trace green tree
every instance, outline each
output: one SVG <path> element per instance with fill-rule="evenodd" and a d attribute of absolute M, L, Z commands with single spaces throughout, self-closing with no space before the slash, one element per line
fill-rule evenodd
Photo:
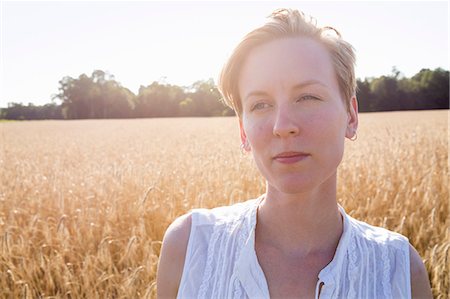
<path fill-rule="evenodd" d="M 404 106 L 402 98 L 404 98 L 404 94 L 399 88 L 398 83 L 397 76 L 381 76 L 381 77 L 373 79 L 370 84 L 371 93 L 373 94 L 373 107 L 374 111 L 382 111 L 399 110 L 404 109 L 403 105 Z"/>
<path fill-rule="evenodd" d="M 7 108 L 1 109 L 0 118 L 14 120 L 32 120 L 55 119 L 62 119 L 61 106 L 54 103 L 46 104 L 41 106 L 37 106 L 31 103 L 25 105 L 18 103 L 8 103 Z"/>
<path fill-rule="evenodd" d="M 196 81 L 189 89 L 191 92 L 187 95 L 192 100 L 191 104 L 192 108 L 189 110 L 192 112 L 192 116 L 216 116 L 233 115 L 233 111 L 229 108 L 225 106 L 221 100 L 221 95 L 213 79 L 209 78 L 211 79 Z"/>
<path fill-rule="evenodd" d="M 449 71 L 446 71 L 441 68 L 438 68 L 434 70 L 427 69 L 423 69 L 418 73 L 411 78 L 411 83 L 409 87 L 415 92 L 417 96 L 420 100 L 420 105 L 425 108 L 428 109 L 444 108 L 449 109 Z"/>
<path fill-rule="evenodd" d="M 100 70 L 95 70 L 90 77 L 83 73 L 76 79 L 69 77 L 64 77 L 60 82 L 59 93 L 54 97 L 62 100 L 62 111 L 65 118 L 73 119 L 86 118 L 108 118 L 133 117 L 133 110 L 135 105 L 134 100 L 134 95 L 127 89 L 123 87 L 115 80 L 113 76 Z"/>
<path fill-rule="evenodd" d="M 365 78 L 364 81 L 363 81 L 359 79 L 357 81 L 357 93 L 358 105 L 359 111 L 364 112 L 374 111 L 375 107 L 374 108 L 373 96 L 370 85 L 370 79 Z"/>
<path fill-rule="evenodd" d="M 168 117 L 179 116 L 179 104 L 186 98 L 183 89 L 179 86 L 161 83 L 155 81 L 147 87 L 141 86 L 136 99 L 136 107 L 135 115 L 138 117 Z"/>

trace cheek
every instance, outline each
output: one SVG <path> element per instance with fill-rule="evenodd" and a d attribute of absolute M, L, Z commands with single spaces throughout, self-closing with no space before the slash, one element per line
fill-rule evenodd
<path fill-rule="evenodd" d="M 265 120 L 256 121 L 252 120 L 248 120 L 244 122 L 244 127 L 248 138 L 250 143 L 253 144 L 257 144 L 257 143 L 262 141 L 267 134 L 272 132 L 270 128 L 270 126 L 269 121 Z"/>
<path fill-rule="evenodd" d="M 344 143 L 345 138 L 346 126 L 346 121 L 347 117 L 346 113 L 341 112 L 337 113 L 336 110 L 330 109 L 325 110 L 327 111 L 322 111 L 321 115 L 310 118 L 309 128 L 314 128 L 314 132 L 316 132 L 318 138 L 320 138 L 322 142 L 329 145 L 334 144 L 332 145 L 337 146 Z"/>

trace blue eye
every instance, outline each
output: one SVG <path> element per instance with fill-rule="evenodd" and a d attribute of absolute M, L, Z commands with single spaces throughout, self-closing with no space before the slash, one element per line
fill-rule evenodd
<path fill-rule="evenodd" d="M 297 101 L 308 100 L 321 100 L 317 97 L 312 95 L 303 95 L 299 97 Z"/>
<path fill-rule="evenodd" d="M 264 109 L 265 108 L 269 107 L 270 106 L 266 103 L 262 102 L 258 103 L 257 103 L 252 106 L 251 111 Z"/>

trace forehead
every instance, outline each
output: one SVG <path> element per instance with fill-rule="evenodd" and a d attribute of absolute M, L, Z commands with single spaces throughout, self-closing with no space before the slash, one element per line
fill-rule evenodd
<path fill-rule="evenodd" d="M 280 39 L 266 43 L 255 48 L 250 51 L 244 63 L 239 76 L 238 82 L 239 92 L 242 99 L 246 98 L 244 94 L 257 90 L 289 89 L 303 82 L 310 81 L 318 81 L 324 85 L 339 90 L 331 57 L 328 50 L 320 43 L 310 38 L 300 37 Z"/>

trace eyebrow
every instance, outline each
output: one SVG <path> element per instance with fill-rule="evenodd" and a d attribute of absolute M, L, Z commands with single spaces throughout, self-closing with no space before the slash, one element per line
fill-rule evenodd
<path fill-rule="evenodd" d="M 312 79 L 310 80 L 308 80 L 295 85 L 293 88 L 294 89 L 301 89 L 307 86 L 314 85 L 320 85 L 324 87 L 328 87 L 328 86 L 320 81 Z"/>
<path fill-rule="evenodd" d="M 328 88 L 328 86 L 320 81 L 312 79 L 297 84 L 292 87 L 292 90 L 298 90 L 311 85 L 320 85 L 324 87 Z M 269 93 L 259 90 L 254 90 L 256 91 L 252 91 L 245 96 L 244 99 L 247 99 L 253 96 L 267 96 L 268 94 Z"/>

